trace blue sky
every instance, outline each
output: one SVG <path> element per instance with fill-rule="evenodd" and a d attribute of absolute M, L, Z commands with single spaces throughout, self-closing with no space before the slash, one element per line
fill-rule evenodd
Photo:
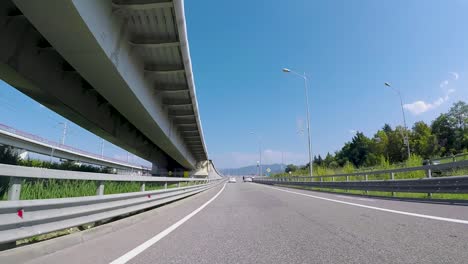
<path fill-rule="evenodd" d="M 258 159 L 257 135 L 261 137 L 264 164 L 280 162 L 284 151 L 284 163 L 305 163 L 307 159 L 305 100 L 302 80 L 294 75 L 282 73 L 281 68 L 286 67 L 306 73 L 310 76 L 310 93 L 313 154 L 324 154 L 338 150 L 344 142 L 350 140 L 355 129 L 370 135 L 387 123 L 394 126 L 402 123 L 399 99 L 393 91 L 383 86 L 385 81 L 402 90 L 407 111 L 408 123 L 423 120 L 428 122 L 447 109 L 457 100 L 468 100 L 467 77 L 468 37 L 466 33 L 468 1 L 412 0 L 377 1 L 373 0 L 349 1 L 345 0 L 311 1 L 301 0 L 279 1 L 221 1 L 206 0 L 202 1 L 186 1 L 185 8 L 192 60 L 202 121 L 209 154 L 219 168 L 253 165 Z M 4 84 L 0 84 L 0 122 L 58 141 L 61 134 L 61 118 Z M 67 144 L 100 153 L 100 139 L 72 124 Z M 126 157 L 126 152 L 106 143 L 105 154 L 116 157 Z"/>

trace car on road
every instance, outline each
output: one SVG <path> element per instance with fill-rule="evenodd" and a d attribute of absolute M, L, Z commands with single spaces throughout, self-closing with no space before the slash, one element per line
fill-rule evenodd
<path fill-rule="evenodd" d="M 244 181 L 245 182 L 252 182 L 252 178 L 250 177 L 246 177 Z"/>
<path fill-rule="evenodd" d="M 237 183 L 236 178 L 232 177 L 230 177 L 228 182 L 231 183 L 236 183 L 236 181 Z"/>
<path fill-rule="evenodd" d="M 436 160 L 435 161 L 433 160 L 428 159 L 430 160 L 424 160 L 422 164 L 423 166 L 432 165 L 440 165 L 440 161 Z"/>

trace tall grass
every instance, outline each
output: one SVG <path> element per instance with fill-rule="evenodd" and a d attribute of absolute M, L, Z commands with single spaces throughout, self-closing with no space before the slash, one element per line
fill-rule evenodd
<path fill-rule="evenodd" d="M 59 198 L 72 197 L 89 196 L 96 195 L 97 186 L 97 182 L 93 181 L 64 180 L 63 180 L 46 179 L 42 180 L 22 180 L 21 187 L 20 200 L 46 199 Z"/>
<path fill-rule="evenodd" d="M 379 164 L 371 168 L 356 168 L 348 161 L 342 168 L 330 168 L 323 166 L 313 166 L 313 172 L 314 176 L 331 176 L 339 174 L 348 174 L 368 172 L 395 169 L 401 167 L 406 167 L 406 168 L 422 166 L 423 160 L 422 158 L 416 155 L 412 155 L 404 164 L 404 166 L 391 164 L 384 158 L 381 159 Z M 411 172 L 394 173 L 395 179 L 403 179 L 422 178 L 426 177 L 426 171 L 415 171 Z M 283 173 L 273 175 L 273 177 L 289 177 L 304 176 L 308 175 L 308 169 L 306 168 L 292 172 L 291 174 Z M 390 172 L 383 174 L 368 174 L 368 180 L 387 180 L 391 178 Z M 364 175 L 360 176 L 350 176 L 348 177 L 350 181 L 360 181 L 365 179 Z M 343 181 L 347 178 L 342 176 L 343 177 L 335 177 L 335 181 Z M 332 181 L 333 177 L 324 177 L 322 181 Z M 321 179 L 315 179 L 315 181 L 319 181 Z"/>
<path fill-rule="evenodd" d="M 140 191 L 141 186 L 141 182 L 108 182 L 106 181 L 104 187 L 104 195 L 111 194 L 128 193 L 132 192 L 136 192 Z"/>
<path fill-rule="evenodd" d="M 20 200 L 48 199 L 59 198 L 93 196 L 97 194 L 98 182 L 96 181 L 72 180 L 40 179 L 26 179 L 21 181 L 21 187 Z M 141 182 L 118 182 L 106 181 L 104 184 L 104 195 L 113 194 L 139 192 L 141 189 Z M 164 183 L 156 183 L 153 182 L 145 184 L 145 190 L 150 191 L 164 189 Z M 7 200 L 7 192 L 8 184 L 0 186 L 0 190 L 5 190 L 1 196 L 1 200 Z M 188 183 L 181 183 L 180 186 L 182 187 L 194 185 L 195 184 L 190 182 Z M 167 188 L 177 188 L 177 183 L 172 184 L 168 184 Z"/>

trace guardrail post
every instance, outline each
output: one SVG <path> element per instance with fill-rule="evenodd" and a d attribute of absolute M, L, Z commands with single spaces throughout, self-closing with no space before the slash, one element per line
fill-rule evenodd
<path fill-rule="evenodd" d="M 180 182 L 177 183 L 177 188 L 180 188 Z"/>
<path fill-rule="evenodd" d="M 140 191 L 143 192 L 145 191 L 145 183 L 143 182 L 140 187 Z"/>
<path fill-rule="evenodd" d="M 395 179 L 395 175 L 394 172 L 391 172 L 390 177 L 391 175 L 391 180 L 394 180 Z M 392 196 L 395 196 L 395 192 L 392 192 Z"/>
<path fill-rule="evenodd" d="M 333 175 L 332 180 L 333 183 L 335 181 L 335 177 Z"/>
<path fill-rule="evenodd" d="M 8 193 L 8 200 L 20 200 L 21 186 L 21 178 L 14 177 L 10 177 Z"/>
<path fill-rule="evenodd" d="M 164 189 L 167 189 L 167 182 L 165 182 L 164 185 Z"/>
<path fill-rule="evenodd" d="M 97 195 L 104 195 L 104 181 L 100 181 L 98 182 Z"/>
<path fill-rule="evenodd" d="M 432 178 L 432 171 L 429 167 L 429 169 L 427 169 L 427 178 Z M 432 197 L 432 193 L 427 193 L 428 197 Z"/>
<path fill-rule="evenodd" d="M 366 183 L 368 180 L 368 176 L 366 173 L 365 178 Z M 366 191 L 366 195 L 368 195 L 368 191 L 369 192 L 366 188 L 365 193 Z"/>
<path fill-rule="evenodd" d="M 320 177 L 320 182 L 323 182 L 323 177 Z"/>
<path fill-rule="evenodd" d="M 346 176 L 346 182 L 349 182 L 349 176 Z M 346 192 L 349 192 L 349 189 L 346 189 Z"/>

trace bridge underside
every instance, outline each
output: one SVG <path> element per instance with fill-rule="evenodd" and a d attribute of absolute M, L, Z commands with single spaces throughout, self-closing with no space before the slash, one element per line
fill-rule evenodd
<path fill-rule="evenodd" d="M 173 40 L 164 40 L 168 44 L 155 45 L 151 37 L 155 30 L 137 32 L 138 27 L 134 25 L 134 5 L 126 5 L 128 1 L 114 2 L 106 0 L 92 1 L 57 1 L 51 0 L 37 1 L 0 1 L 0 78 L 43 105 L 101 137 L 153 163 L 153 173 L 158 174 L 179 169 L 194 169 L 197 163 L 207 159 L 194 95 L 186 85 L 193 82 L 186 73 L 177 32 L 173 32 L 177 37 Z M 172 1 L 162 5 L 149 6 L 153 12 L 164 12 L 165 8 L 173 8 Z M 164 54 L 173 54 L 181 63 L 169 65 L 170 56 L 164 61 Z M 150 60 L 151 56 L 141 56 L 150 51 L 158 60 Z M 171 50 L 160 50 L 175 48 L 175 53 Z"/>

